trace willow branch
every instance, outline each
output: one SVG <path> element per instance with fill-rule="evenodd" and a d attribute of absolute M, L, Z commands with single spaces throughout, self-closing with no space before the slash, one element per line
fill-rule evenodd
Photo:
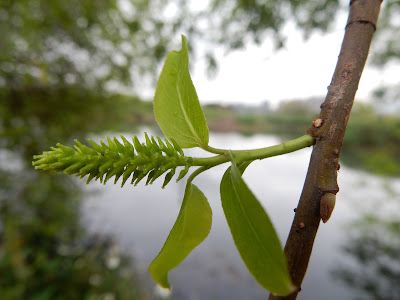
<path fill-rule="evenodd" d="M 115 138 L 111 139 L 107 137 L 108 145 L 101 141 L 99 145 L 89 139 L 92 148 L 88 147 L 76 140 L 76 144 L 73 148 L 59 144 L 55 147 L 51 147 L 51 151 L 44 152 L 33 157 L 33 166 L 39 170 L 47 170 L 64 173 L 70 175 L 74 174 L 82 178 L 87 176 L 87 184 L 93 179 L 106 183 L 110 178 L 115 177 L 114 182 L 115 184 L 122 175 L 122 187 L 131 177 L 131 183 L 136 185 L 147 176 L 146 185 L 150 184 L 166 172 L 163 188 L 169 183 L 174 175 L 177 167 L 183 167 L 178 176 L 177 181 L 181 180 L 193 166 L 200 166 L 189 179 L 190 181 L 200 173 L 210 168 L 230 161 L 229 150 L 225 150 L 220 155 L 204 158 L 189 157 L 185 156 L 180 146 L 173 140 L 169 141 L 158 138 L 150 137 L 145 133 L 146 142 L 141 144 L 135 135 L 131 143 L 121 135 L 122 143 Z M 232 150 L 238 162 L 249 161 L 285 154 L 313 145 L 316 140 L 310 135 L 305 135 L 296 139 L 277 145 L 264 148 L 248 150 Z"/>
<path fill-rule="evenodd" d="M 313 247 L 314 240 L 321 220 L 321 213 L 324 214 L 324 208 L 320 206 L 321 200 L 328 196 L 329 202 L 339 190 L 337 182 L 337 171 L 339 167 L 339 158 L 343 143 L 345 131 L 362 72 L 366 62 L 372 38 L 375 31 L 381 4 L 381 0 L 355 0 L 350 2 L 350 10 L 343 41 L 335 71 L 319 116 L 308 131 L 316 140 L 303 189 L 285 248 L 289 271 L 293 282 L 296 286 L 300 287 L 306 272 Z M 296 299 L 299 289 L 294 293 L 285 297 L 270 295 L 269 299 Z M 334 209 L 331 204 L 330 212 Z"/>

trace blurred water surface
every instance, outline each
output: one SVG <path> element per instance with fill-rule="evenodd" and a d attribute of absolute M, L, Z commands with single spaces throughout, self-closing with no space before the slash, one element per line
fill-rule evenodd
<path fill-rule="evenodd" d="M 333 215 L 328 223 L 320 226 L 308 271 L 298 299 L 350 299 L 363 295 L 364 299 L 395 299 L 398 288 L 395 283 L 400 273 L 399 251 L 400 237 L 399 215 L 400 179 L 383 178 L 342 166 L 339 175 L 340 190 Z M 123 188 L 108 183 L 104 186 L 94 183 L 83 187 L 86 194 L 82 210 L 84 221 L 90 231 L 110 234 L 118 240 L 126 253 L 133 255 L 140 273 L 147 277 L 147 267 L 161 248 L 178 214 L 184 191 L 185 179 L 177 183 L 171 182 L 165 189 L 161 190 L 162 178 L 151 186 L 146 186 L 142 183 L 135 187 L 126 184 Z M 206 194 L 213 211 L 213 224 L 209 237 L 186 258 L 184 262 L 169 274 L 170 282 L 173 287 L 170 299 L 267 299 L 267 292 L 259 286 L 248 272 L 235 248 L 220 204 L 219 185 L 222 176 L 228 165 L 224 164 L 204 173 L 195 179 L 195 184 Z M 244 179 L 269 214 L 283 244 L 286 239 L 305 177 L 311 152 L 309 148 L 297 152 L 252 163 L 244 174 Z M 210 134 L 210 144 L 215 147 L 235 149 L 256 148 L 281 143 L 278 137 L 270 135 L 243 136 L 238 134 Z M 186 155 L 201 156 L 205 155 L 203 151 L 189 149 Z M 372 232 L 372 241 L 363 249 L 366 239 Z M 387 298 L 375 298 L 376 294 Z M 364 259 L 367 253 L 370 259 Z"/>

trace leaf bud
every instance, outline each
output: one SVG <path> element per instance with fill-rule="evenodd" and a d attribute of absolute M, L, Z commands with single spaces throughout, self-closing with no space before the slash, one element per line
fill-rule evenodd
<path fill-rule="evenodd" d="M 336 195 L 328 192 L 323 195 L 320 202 L 320 216 L 323 222 L 326 223 L 329 219 L 332 213 L 335 206 L 336 199 Z"/>

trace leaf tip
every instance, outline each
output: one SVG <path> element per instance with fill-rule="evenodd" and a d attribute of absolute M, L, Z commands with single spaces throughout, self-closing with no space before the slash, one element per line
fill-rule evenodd
<path fill-rule="evenodd" d="M 153 279 L 161 288 L 171 290 L 171 287 L 168 278 L 168 272 L 165 273 L 165 272 L 160 271 L 157 267 L 157 263 L 154 263 L 154 260 L 150 265 L 148 269 L 149 274 L 150 274 Z"/>
<path fill-rule="evenodd" d="M 182 45 L 186 45 L 187 43 L 187 39 L 185 35 L 183 34 L 181 34 Z"/>

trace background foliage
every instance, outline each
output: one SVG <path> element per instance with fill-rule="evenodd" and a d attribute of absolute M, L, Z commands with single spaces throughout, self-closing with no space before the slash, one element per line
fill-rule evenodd
<path fill-rule="evenodd" d="M 80 294 L 87 298 L 112 293 L 119 299 L 134 299 L 140 292 L 132 281 L 135 276 L 119 265 L 111 269 L 106 260 L 115 249 L 112 241 L 104 237 L 88 236 L 79 221 L 80 191 L 69 179 L 32 174 L 30 164 L 32 155 L 41 152 L 57 142 L 67 142 L 94 132 L 109 130 L 123 131 L 135 125 L 137 121 L 153 122 L 151 105 L 132 97 L 118 95 L 114 91 L 138 91 L 147 78 L 155 78 L 161 61 L 180 35 L 184 32 L 191 41 L 202 40 L 205 46 L 197 53 L 197 57 L 205 58 L 211 68 L 218 66 L 213 52 L 217 44 L 228 50 L 241 48 L 252 42 L 259 44 L 270 37 L 278 48 L 283 46 L 286 38 L 282 29 L 289 22 L 294 22 L 307 37 L 315 31 L 328 30 L 342 7 L 338 0 L 309 1 L 301 0 L 267 1 L 245 0 L 211 0 L 198 7 L 185 0 L 69 0 L 1 0 L 0 6 L 0 145 L 1 150 L 0 185 L 0 294 L 9 299 L 73 299 Z M 399 175 L 397 152 L 399 145 L 399 118 L 378 116 L 367 109 L 353 115 L 345 143 L 352 162 L 368 161 L 368 167 L 384 174 Z M 216 119 L 230 115 L 232 124 L 244 132 L 271 131 L 287 128 L 280 133 L 304 132 L 310 120 L 308 114 L 301 118 L 289 107 L 267 117 L 238 114 L 229 109 L 216 107 L 205 112 L 211 128 L 222 128 Z M 397 37 L 400 0 L 385 1 L 372 52 L 377 52 L 373 62 L 382 66 L 392 63 L 400 58 L 400 48 Z M 379 99 L 398 99 L 400 88 L 393 89 L 384 88 L 376 94 Z M 377 145 L 389 145 L 384 148 L 377 152 Z M 369 122 L 362 120 L 367 115 Z"/>
<path fill-rule="evenodd" d="M 222 45 L 230 49 L 242 48 L 249 40 L 260 44 L 267 36 L 272 36 L 278 46 L 283 46 L 284 36 L 281 30 L 285 23 L 293 18 L 296 23 L 307 35 L 318 29 L 326 30 L 333 19 L 338 6 L 338 0 L 327 0 L 316 2 L 287 0 L 283 1 L 209 1 L 209 5 L 198 8 L 189 1 L 177 0 L 113 0 L 109 1 L 73 0 L 67 2 L 59 0 L 50 1 L 40 0 L 5 0 L 0 3 L 0 31 L 2 38 L 0 61 L 0 83 L 9 87 L 17 88 L 27 85 L 64 85 L 77 84 L 90 88 L 104 88 L 104 82 L 108 83 L 109 88 L 123 85 L 131 87 L 145 74 L 155 75 L 157 63 L 164 58 L 167 49 L 171 49 L 172 36 L 176 33 L 184 33 L 192 40 L 202 40 L 210 43 L 210 48 L 202 55 L 207 58 L 211 66 L 215 66 L 212 45 Z"/>

